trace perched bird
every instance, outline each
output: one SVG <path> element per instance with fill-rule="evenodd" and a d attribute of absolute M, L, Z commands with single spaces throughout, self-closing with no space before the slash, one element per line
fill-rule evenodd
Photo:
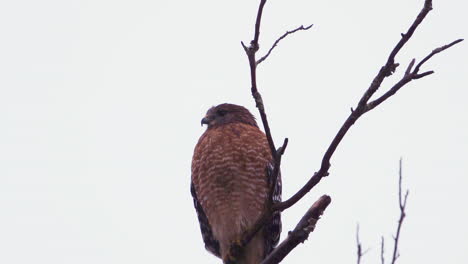
<path fill-rule="evenodd" d="M 276 213 L 273 217 L 240 252 L 239 256 L 235 258 L 229 254 L 230 247 L 238 243 L 244 232 L 253 226 L 265 210 L 271 206 L 272 202 L 269 197 L 271 187 L 273 190 L 273 202 L 281 202 L 281 176 L 278 175 L 276 182 L 272 183 L 273 165 L 273 160 L 266 136 L 258 127 L 254 117 L 247 109 L 241 106 L 227 103 L 210 108 L 201 122 L 202 125 L 206 124 L 207 128 L 196 145 L 192 161 L 191 188 L 194 205 L 196 210 L 205 247 L 209 252 L 222 259 L 224 263 L 249 264 L 259 264 L 265 257 L 278 243 L 281 230 L 281 223 L 280 214 Z"/>

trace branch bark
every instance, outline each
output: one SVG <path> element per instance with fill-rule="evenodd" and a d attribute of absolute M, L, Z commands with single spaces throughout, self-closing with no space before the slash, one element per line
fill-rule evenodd
<path fill-rule="evenodd" d="M 287 238 L 277 247 L 269 254 L 261 264 L 273 264 L 280 263 L 299 243 L 303 243 L 308 237 L 310 233 L 314 231 L 316 224 L 320 217 L 331 202 L 331 197 L 324 195 L 315 202 L 301 219 L 294 229 L 294 230 L 289 232 Z"/>

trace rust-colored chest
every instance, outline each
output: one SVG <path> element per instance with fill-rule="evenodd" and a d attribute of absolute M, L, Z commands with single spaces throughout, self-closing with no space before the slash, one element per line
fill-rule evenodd
<path fill-rule="evenodd" d="M 261 212 L 265 205 L 268 192 L 268 183 L 266 171 L 267 163 L 271 160 L 271 156 L 265 135 L 257 128 L 249 125 L 238 123 L 225 125 L 214 129 L 207 130 L 200 139 L 195 149 L 192 164 L 192 180 L 199 200 L 209 219 L 215 221 L 223 216 L 233 218 L 239 217 L 243 218 L 257 217 L 257 212 Z"/>

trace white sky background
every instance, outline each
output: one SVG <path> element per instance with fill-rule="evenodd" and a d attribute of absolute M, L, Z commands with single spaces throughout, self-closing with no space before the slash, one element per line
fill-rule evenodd
<path fill-rule="evenodd" d="M 200 120 L 210 106 L 225 102 L 242 104 L 258 115 L 250 94 L 248 64 L 239 42 L 251 40 L 258 1 L 24 1 L 0 1 L 0 264 L 43 263 L 52 264 L 75 263 L 221 263 L 204 249 L 189 190 L 191 158 L 194 146 L 205 128 L 200 128 Z M 325 179 L 300 203 L 283 214 L 284 236 L 318 197 L 326 193 L 334 199 L 311 237 L 288 256 L 284 263 L 355 263 L 355 228 L 358 221 L 361 225 L 361 240 L 369 251 L 363 263 L 378 263 L 380 235 L 386 236 L 388 254 L 399 213 L 397 205 L 397 175 L 399 158 L 404 156 L 404 185 L 410 189 L 407 220 L 403 226 L 400 263 L 468 263 L 468 191 L 468 86 L 468 51 L 464 42 L 431 59 L 422 70 L 436 70 L 435 74 L 409 84 L 395 96 L 359 120 L 344 139 L 332 160 L 331 176 Z M 310 31 L 297 33 L 282 42 L 266 62 L 259 66 L 259 88 L 263 95 L 276 144 L 289 137 L 290 143 L 283 162 L 284 197 L 289 198 L 318 168 L 325 149 L 396 43 L 421 9 L 424 0 L 368 1 L 318 1 L 290 0 L 268 2 L 265 8 L 261 39 L 261 55 L 283 33 L 302 24 L 315 24 Z M 466 13 L 468 3 L 457 0 L 435 0 L 434 8 L 396 60 L 402 64 L 394 78 L 385 81 L 382 90 L 391 86 L 401 75 L 411 58 L 421 58 L 437 47 L 468 35 Z"/>

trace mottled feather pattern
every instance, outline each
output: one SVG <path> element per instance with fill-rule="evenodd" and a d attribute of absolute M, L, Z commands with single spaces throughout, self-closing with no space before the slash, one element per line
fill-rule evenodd
<path fill-rule="evenodd" d="M 266 224 L 264 231 L 265 233 L 265 256 L 270 253 L 279 242 L 280 236 L 282 229 L 281 216 L 280 212 L 275 212 L 270 222 Z M 273 185 L 273 189 L 272 198 L 273 203 L 278 203 L 282 201 L 282 187 L 281 172 L 279 172 L 276 181 Z M 271 183 L 274 167 L 273 163 L 269 163 L 267 167 L 267 173 L 269 185 Z"/>
<path fill-rule="evenodd" d="M 270 158 L 268 151 L 264 147 L 266 143 L 261 141 L 262 132 L 256 128 L 243 124 L 234 123 L 207 131 L 196 148 L 200 155 L 194 155 L 193 174 L 193 180 L 199 200 L 211 222 L 217 222 L 219 227 L 230 226 L 229 230 L 217 230 L 213 227 L 214 233 L 227 239 L 236 239 L 235 235 L 243 231 L 246 225 L 251 225 L 253 220 L 258 218 L 266 205 L 268 190 L 267 177 L 257 175 L 265 175 L 265 168 Z"/>

